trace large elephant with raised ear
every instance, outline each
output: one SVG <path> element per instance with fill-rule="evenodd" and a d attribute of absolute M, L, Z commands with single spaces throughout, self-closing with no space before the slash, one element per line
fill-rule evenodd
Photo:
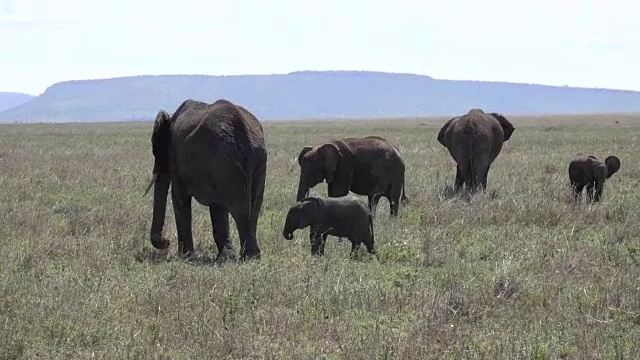
<path fill-rule="evenodd" d="M 568 172 L 574 196 L 574 200 L 578 201 L 586 185 L 588 201 L 592 203 L 600 201 L 603 191 L 604 182 L 608 179 L 620 169 L 621 163 L 618 157 L 612 155 L 607 157 L 604 162 L 596 157 L 591 155 L 577 154 L 571 161 L 568 168 Z"/>
<path fill-rule="evenodd" d="M 480 109 L 471 109 L 467 114 L 448 120 L 440 130 L 437 137 L 438 141 L 447 148 L 450 154 L 457 164 L 454 191 L 459 191 L 464 185 L 468 191 L 473 192 L 486 189 L 488 174 L 490 167 L 500 152 L 504 143 L 510 139 L 514 131 L 514 127 L 503 115 L 496 113 L 486 113 Z"/>
<path fill-rule="evenodd" d="M 389 200 L 391 216 L 398 216 L 400 201 L 408 202 L 404 189 L 405 175 L 405 165 L 401 155 L 397 148 L 384 138 L 377 136 L 368 136 L 361 138 L 345 138 L 337 139 L 315 146 L 305 146 L 299 154 L 298 163 L 301 168 L 296 201 L 300 201 L 308 197 L 310 189 L 321 182 L 326 180 L 328 187 L 328 197 L 339 197 L 346 196 L 350 191 L 356 194 L 368 196 L 368 206 L 374 215 L 379 199 L 384 196 Z"/>
<path fill-rule="evenodd" d="M 190 257 L 194 250 L 192 235 L 192 197 L 201 204 L 209 207 L 214 239 L 218 250 L 216 261 L 236 260 L 236 252 L 230 239 L 229 214 L 233 217 L 239 234 L 241 259 L 259 258 L 261 253 L 256 236 L 258 218 L 261 210 L 265 185 L 267 154 L 262 126 L 256 117 L 243 107 L 223 99 L 210 104 L 189 99 L 181 104 L 172 116 L 163 110 L 157 114 L 151 138 L 154 159 L 153 178 L 147 190 L 154 184 L 153 216 L 150 233 L 151 244 L 158 249 L 166 249 L 170 242 L 162 238 L 168 190 L 170 185 L 178 239 L 178 249 L 182 256 Z"/>

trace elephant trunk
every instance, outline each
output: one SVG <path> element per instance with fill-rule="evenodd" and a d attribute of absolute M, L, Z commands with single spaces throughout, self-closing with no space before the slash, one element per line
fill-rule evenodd
<path fill-rule="evenodd" d="M 288 213 L 285 222 L 283 230 L 283 237 L 287 240 L 292 240 L 293 238 L 293 233 L 296 229 L 293 225 L 293 219 L 291 213 Z"/>
<path fill-rule="evenodd" d="M 154 186 L 154 196 L 153 215 L 150 233 L 150 240 L 154 248 L 162 250 L 165 249 L 169 246 L 169 241 L 162 238 L 162 233 L 164 224 L 168 191 L 170 183 L 170 179 L 168 174 L 154 174 L 155 179 Z"/>
<path fill-rule="evenodd" d="M 297 195 L 296 200 L 298 202 L 307 197 L 308 197 L 309 193 L 309 188 L 306 184 L 302 176 L 303 175 L 301 175 L 299 183 Z"/>

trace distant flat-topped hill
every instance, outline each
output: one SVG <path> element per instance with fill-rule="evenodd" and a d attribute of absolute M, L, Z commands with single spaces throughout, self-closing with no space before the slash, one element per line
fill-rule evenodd
<path fill-rule="evenodd" d="M 261 120 L 296 119 L 392 117 L 444 115 L 460 114 L 473 107 L 510 114 L 581 113 L 596 113 L 640 111 L 640 92 L 633 91 L 579 88 L 496 82 L 440 80 L 420 75 L 358 71 L 301 71 L 287 74 L 220 76 L 196 75 L 151 75 L 92 80 L 67 81 L 54 84 L 41 95 L 16 107 L 0 112 L 0 122 L 38 122 L 152 120 L 161 108 L 172 113 L 183 100 L 189 98 L 209 102 L 225 98 L 245 106 Z"/>
<path fill-rule="evenodd" d="M 31 95 L 21 93 L 7 92 L 0 92 L 0 112 L 13 108 L 27 102 L 28 101 L 34 99 L 35 97 Z"/>

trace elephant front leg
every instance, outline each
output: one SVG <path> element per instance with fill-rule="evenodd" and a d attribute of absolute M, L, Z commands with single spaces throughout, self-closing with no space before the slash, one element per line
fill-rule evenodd
<path fill-rule="evenodd" d="M 311 254 L 315 256 L 324 256 L 324 247 L 327 235 L 323 234 L 320 227 L 316 227 L 311 229 L 310 234 Z"/>
<path fill-rule="evenodd" d="M 592 203 L 594 200 L 594 189 L 595 183 L 591 182 L 593 183 L 590 183 L 586 186 L 587 198 L 590 203 Z"/>
<path fill-rule="evenodd" d="M 230 237 L 229 218 L 229 211 L 225 206 L 217 204 L 209 206 L 211 222 L 212 222 L 213 236 L 215 242 L 218 250 L 218 254 L 216 258 L 216 262 L 221 263 L 230 260 L 236 260 L 236 253 Z"/>
<path fill-rule="evenodd" d="M 595 202 L 599 202 L 601 198 L 603 190 L 604 181 L 596 181 L 595 186 L 593 200 Z"/>
<path fill-rule="evenodd" d="M 375 218 L 377 210 L 377 208 L 380 198 L 384 196 L 388 196 L 384 193 L 375 193 L 373 194 L 369 194 L 368 197 L 368 206 L 371 212 L 373 218 Z"/>
<path fill-rule="evenodd" d="M 174 186 L 172 189 L 172 200 L 174 211 L 177 230 L 178 242 L 178 252 L 185 258 L 190 258 L 194 252 L 194 248 L 192 234 L 192 218 L 191 197 L 183 195 L 178 186 Z"/>

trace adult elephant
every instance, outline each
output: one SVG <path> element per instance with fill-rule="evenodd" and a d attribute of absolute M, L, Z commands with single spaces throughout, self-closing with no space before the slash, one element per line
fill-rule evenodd
<path fill-rule="evenodd" d="M 340 138 L 315 146 L 305 146 L 299 154 L 300 175 L 296 202 L 308 197 L 310 189 L 325 179 L 328 185 L 328 197 L 340 197 L 345 196 L 351 191 L 356 194 L 368 196 L 368 206 L 374 214 L 380 198 L 384 196 L 389 200 L 391 216 L 398 216 L 400 201 L 408 202 L 404 189 L 405 173 L 405 164 L 397 148 L 384 138 L 377 136 L 369 136 L 361 138 Z"/>
<path fill-rule="evenodd" d="M 181 104 L 171 117 L 165 110 L 158 111 L 151 139 L 154 158 L 153 178 L 147 190 L 154 184 L 153 216 L 150 233 L 151 244 L 158 249 L 166 249 L 170 242 L 162 238 L 168 190 L 170 185 L 177 230 L 179 252 L 188 258 L 194 251 L 192 235 L 192 214 L 191 203 L 193 197 L 201 204 L 209 207 L 214 239 L 218 249 L 217 261 L 236 260 L 236 252 L 230 239 L 229 213 L 235 221 L 241 243 L 240 259 L 259 258 L 261 253 L 256 237 L 257 223 L 262 204 L 265 182 L 267 155 L 262 126 L 256 117 L 243 107 L 223 99 L 210 104 L 189 99 Z"/>
<path fill-rule="evenodd" d="M 454 188 L 456 192 L 460 190 L 464 184 L 468 191 L 473 192 L 486 189 L 488 174 L 490 167 L 500 152 L 504 142 L 509 141 L 514 131 L 514 127 L 503 115 L 496 113 L 486 113 L 481 109 L 471 109 L 467 114 L 448 120 L 439 132 L 437 138 L 440 143 L 447 148 L 450 154 L 457 164 Z"/>

